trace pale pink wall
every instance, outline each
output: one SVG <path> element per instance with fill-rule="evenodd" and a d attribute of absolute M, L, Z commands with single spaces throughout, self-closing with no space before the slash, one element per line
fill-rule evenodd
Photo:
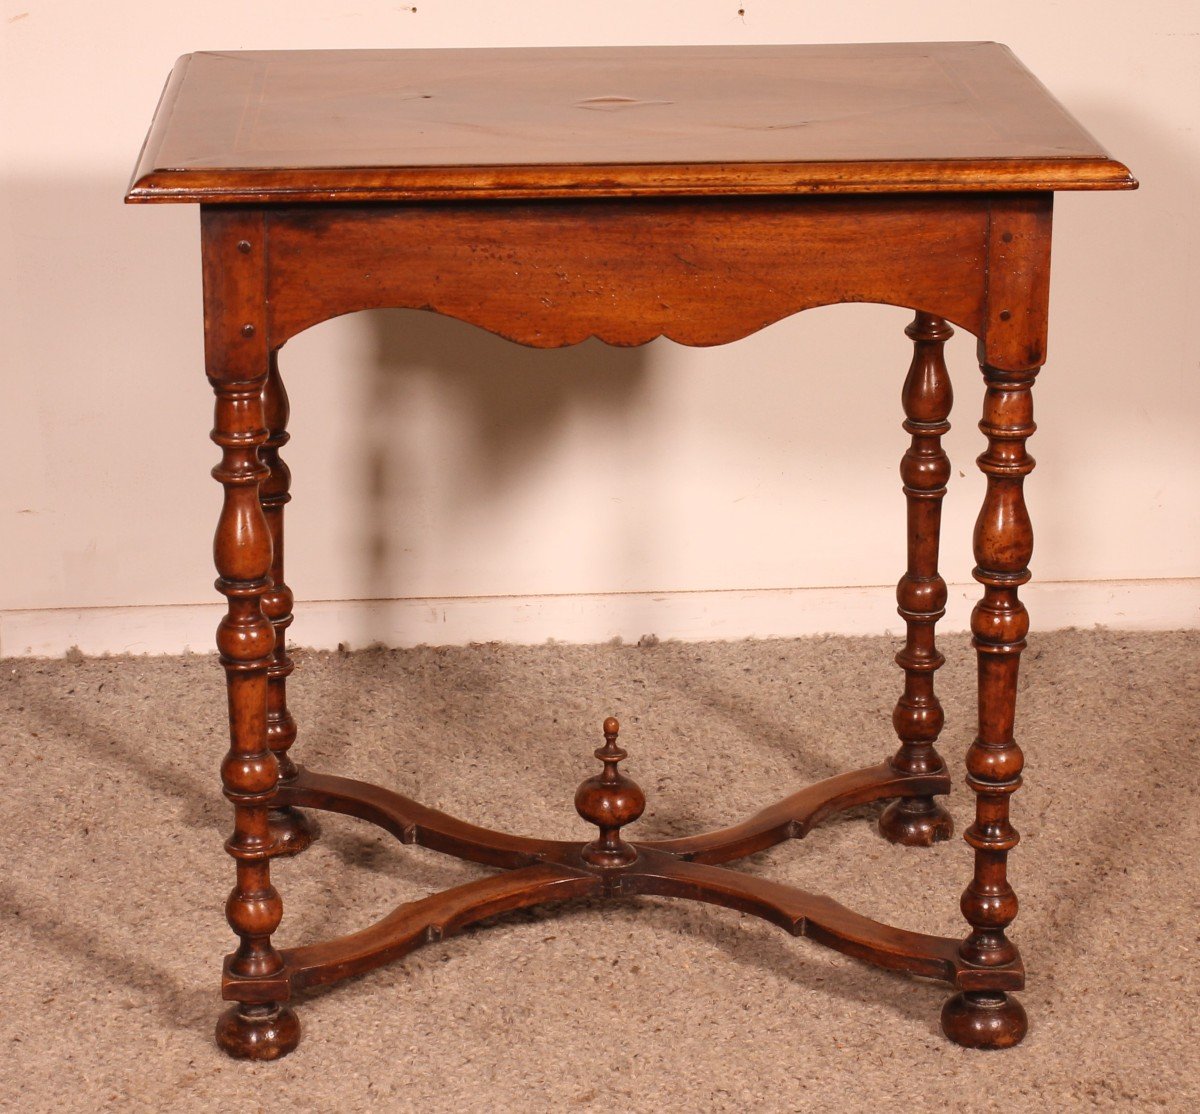
<path fill-rule="evenodd" d="M 194 49 L 1001 39 L 1143 180 L 1139 193 L 1059 197 L 1050 360 L 1037 391 L 1039 467 L 1028 488 L 1038 536 L 1035 575 L 1054 581 L 1200 577 L 1200 379 L 1197 107 L 1200 103 L 1200 9 L 1192 2 L 841 3 L 836 5 L 699 0 L 584 3 L 417 0 L 417 6 L 308 0 L 110 5 L 71 0 L 6 0 L 2 27 L 0 381 L 5 483 L 0 500 L 0 611 L 210 602 L 208 542 L 218 505 L 200 341 L 196 211 L 190 207 L 123 208 L 120 198 L 163 80 L 175 56 Z M 640 351 L 525 352 L 458 323 L 409 314 L 361 315 L 322 325 L 283 350 L 294 407 L 289 575 L 299 598 L 326 600 L 893 584 L 902 569 L 903 504 L 895 468 L 904 444 L 897 396 L 907 360 L 903 310 L 842 306 L 799 316 L 724 350 L 692 351 L 659 341 Z M 948 447 L 957 466 L 947 507 L 944 569 L 949 580 L 970 579 L 970 526 L 979 500 L 978 379 L 969 336 L 950 345 L 958 403 Z"/>

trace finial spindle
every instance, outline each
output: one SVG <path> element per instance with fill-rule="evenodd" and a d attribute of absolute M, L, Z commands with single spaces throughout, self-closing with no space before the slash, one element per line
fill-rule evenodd
<path fill-rule="evenodd" d="M 619 771 L 618 764 L 627 757 L 627 752 L 618 745 L 619 722 L 610 716 L 603 723 L 605 745 L 595 750 L 595 757 L 604 764 L 603 772 L 585 780 L 575 794 L 575 805 L 580 817 L 600 828 L 600 837 L 583 848 L 581 854 L 585 862 L 598 867 L 619 867 L 628 865 L 637 859 L 637 850 L 621 839 L 620 829 L 638 819 L 645 809 L 645 797 L 639 786 Z"/>

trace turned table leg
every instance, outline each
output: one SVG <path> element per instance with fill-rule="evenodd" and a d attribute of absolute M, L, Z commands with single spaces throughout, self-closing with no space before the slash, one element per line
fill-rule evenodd
<path fill-rule="evenodd" d="M 950 472 L 950 462 L 941 445 L 941 438 L 949 429 L 952 390 L 944 359 L 944 344 L 954 332 L 944 319 L 919 311 L 905 332 L 914 341 L 914 354 L 902 393 L 906 429 L 912 439 L 899 468 L 907 503 L 907 570 L 897 587 L 898 611 L 907 624 L 907 641 L 895 660 L 905 673 L 904 690 L 893 712 L 893 724 L 902 744 L 890 763 L 898 772 L 917 776 L 943 772 L 946 766 L 934 746 L 944 724 L 944 712 L 934 690 L 934 673 L 946 660 L 935 646 L 935 624 L 945 613 L 947 586 L 937 570 L 942 502 Z M 946 809 L 933 796 L 916 796 L 895 799 L 880 817 L 880 831 L 890 842 L 925 847 L 950 837 L 954 826 Z"/>
<path fill-rule="evenodd" d="M 1026 644 L 1028 617 L 1017 590 L 1030 579 L 1028 566 L 1033 546 L 1032 530 L 1023 495 L 1023 479 L 1035 466 L 1024 445 L 1034 430 L 1031 389 L 1038 370 L 1008 371 L 983 366 L 987 389 L 981 427 L 989 446 L 977 461 L 987 478 L 986 497 L 974 530 L 975 577 L 983 586 L 983 596 L 973 611 L 971 624 L 978 661 L 979 733 L 967 753 L 968 783 L 976 794 L 976 820 L 963 835 L 975 851 L 974 878 L 962 896 L 961 910 L 973 929 L 960 947 L 961 958 L 981 968 L 1001 968 L 1018 962 L 1018 952 L 1004 932 L 1018 912 L 1017 898 L 1006 877 L 1007 856 L 1019 839 L 1009 820 L 1009 796 L 1020 786 L 1023 756 L 1013 734 L 1020 653 Z M 960 992 L 945 1003 L 941 1023 L 946 1036 L 965 1047 L 990 1049 L 1010 1047 L 1022 1041 L 1028 1026 L 1024 1009 L 1010 993 L 996 992 Z"/>
<path fill-rule="evenodd" d="M 290 500 L 290 470 L 279 454 L 290 438 L 287 428 L 290 413 L 288 397 L 278 367 L 277 351 L 272 351 L 262 397 L 268 435 L 259 455 L 268 473 L 260 485 L 259 498 L 272 541 L 271 584 L 261 596 L 263 612 L 273 625 L 275 634 L 274 656 L 267 675 L 267 741 L 278 762 L 280 786 L 295 782 L 298 770 L 288 753 L 297 736 L 297 725 L 287 706 L 286 683 L 295 666 L 287 651 L 286 633 L 292 622 L 293 594 L 284 579 L 284 508 Z M 297 854 L 309 846 L 316 835 L 316 827 L 310 816 L 290 806 L 270 808 L 269 819 L 277 854 Z"/>
<path fill-rule="evenodd" d="M 279 975 L 284 962 L 270 940 L 282 917 L 282 902 L 270 879 L 270 858 L 274 849 L 267 808 L 277 783 L 278 763 L 268 745 L 266 720 L 268 671 L 273 663 L 274 629 L 262 609 L 262 597 L 270 586 L 271 538 L 260 502 L 260 485 L 269 472 L 259 459 L 259 448 L 267 441 L 262 398 L 264 378 L 250 381 L 212 381 L 217 398 L 213 440 L 223 449 L 222 461 L 212 472 L 225 489 L 224 502 L 214 541 L 214 557 L 219 576 L 215 586 L 228 598 L 228 611 L 218 628 L 217 644 L 227 676 L 231 745 L 221 769 L 225 794 L 234 806 L 234 832 L 225 846 L 236 863 L 236 883 L 225 906 L 228 922 L 241 941 L 226 963 L 229 974 L 250 979 Z M 236 1001 L 217 1021 L 217 1043 L 233 1057 L 271 1060 L 292 1050 L 299 1039 L 299 1022 L 288 1006 L 269 1001 Z"/>

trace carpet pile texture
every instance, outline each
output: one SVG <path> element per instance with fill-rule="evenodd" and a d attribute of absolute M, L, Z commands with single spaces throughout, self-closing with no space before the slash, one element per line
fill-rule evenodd
<path fill-rule="evenodd" d="M 567 1111 L 1055 1111 L 1088 1108 L 1193 1111 L 1200 1107 L 1198 920 L 1200 817 L 1194 778 L 1200 735 L 1200 634 L 1096 631 L 1037 634 L 1024 658 L 1017 734 L 1027 756 L 1026 785 L 1013 801 L 1021 841 L 1009 870 L 1023 907 L 1012 931 L 1028 967 L 1029 1038 L 1017 1050 L 981 1055 L 948 1044 L 936 1027 L 944 986 L 871 968 L 731 910 L 657 899 L 570 905 L 512 915 L 422 949 L 388 968 L 300 999 L 304 1038 L 295 1054 L 270 1066 L 228 1061 L 212 1043 L 220 959 L 232 941 L 222 913 L 234 870 L 221 845 L 231 826 L 216 774 L 227 743 L 222 675 L 214 657 L 6 660 L 0 689 L 0 749 L 7 800 L 0 836 L 0 1107 L 22 1110 Z M 632 838 L 683 834 L 731 823 L 806 783 L 877 761 L 895 749 L 889 718 L 900 686 L 890 638 L 829 638 L 735 643 L 524 647 L 493 645 L 337 654 L 299 651 L 289 699 L 301 729 L 294 756 L 309 768 L 376 781 L 476 823 L 555 838 L 589 838 L 571 803 L 576 784 L 599 768 L 591 756 L 604 715 L 620 716 L 628 770 L 650 799 Z M 815 890 L 878 919 L 926 932 L 962 935 L 958 898 L 970 874 L 970 851 L 959 837 L 973 809 L 960 772 L 974 728 L 974 659 L 966 636 L 949 636 L 938 684 L 948 718 L 941 749 L 955 775 L 955 840 L 926 851 L 890 846 L 873 831 L 874 807 L 848 814 L 743 863 L 742 869 Z M 324 815 L 321 839 L 299 859 L 277 862 L 273 876 L 286 904 L 279 944 L 308 943 L 363 927 L 401 902 L 485 874 L 346 818 Z"/>

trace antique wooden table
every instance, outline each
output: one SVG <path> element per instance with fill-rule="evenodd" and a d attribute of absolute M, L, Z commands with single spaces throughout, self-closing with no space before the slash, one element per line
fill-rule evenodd
<path fill-rule="evenodd" d="M 954 1042 L 979 1049 L 1012 1046 L 1025 1035 L 1022 963 L 1005 930 L 1018 910 L 1005 862 L 1018 837 L 1009 820 L 1009 795 L 1019 787 L 1023 756 L 1013 735 L 1018 664 L 1029 622 L 1017 591 L 1027 580 L 1033 538 L 1021 488 L 1034 463 L 1024 446 L 1033 429 L 1030 389 L 1045 355 L 1053 190 L 1134 189 L 1128 169 L 1109 157 L 1003 46 L 989 42 L 783 47 L 197 53 L 175 64 L 127 195 L 128 202 L 200 202 L 207 374 L 216 393 L 217 478 L 226 493 L 214 544 L 219 589 L 229 601 L 216 638 L 227 677 L 232 745 L 221 771 L 236 820 L 227 848 L 237 863 L 227 919 L 241 942 L 225 964 L 218 1042 L 232 1056 L 272 1059 L 296 1047 L 300 1028 L 289 1002 L 298 991 L 358 974 L 494 914 L 565 898 L 663 894 L 734 907 L 871 963 L 951 983 L 941 1027 Z M 288 405 L 275 356 L 289 337 L 338 314 L 374 307 L 417 307 L 463 319 L 527 346 L 560 347 L 594 336 L 616 345 L 640 345 L 661 334 L 688 346 L 729 343 L 801 309 L 846 301 L 911 307 L 914 355 L 901 395 L 911 444 L 900 466 L 908 510 L 908 567 L 897 588 L 908 639 L 896 659 L 906 679 L 892 720 L 901 745 L 889 760 L 809 786 L 725 830 L 676 839 L 626 842 L 621 831 L 643 811 L 643 793 L 618 770 L 617 721 L 604 721 L 603 772 L 580 785 L 574 804 L 600 834 L 592 843 L 538 840 L 474 827 L 375 785 L 299 770 L 288 753 L 297 732 L 285 700 L 293 596 L 282 571 Z M 941 501 L 951 466 L 941 446 L 952 399 L 943 353 L 951 322 L 976 335 L 983 375 L 986 494 L 973 539 L 982 596 L 971 622 L 978 659 L 979 729 L 966 761 L 977 817 L 964 836 L 974 850 L 974 873 L 960 904 L 971 929 L 962 941 L 891 928 L 820 897 L 720 866 L 807 832 L 824 817 L 865 802 L 890 800 L 879 827 L 889 841 L 922 846 L 950 837 L 951 819 L 936 799 L 951 783 L 935 744 L 944 720 L 932 679 L 943 660 L 933 636 L 948 597 L 937 567 Z M 366 930 L 316 945 L 279 950 L 271 942 L 283 909 L 269 876 L 272 857 L 304 850 L 315 832 L 302 808 L 338 811 L 381 826 L 401 840 L 502 869 L 501 873 L 402 906 Z"/>

